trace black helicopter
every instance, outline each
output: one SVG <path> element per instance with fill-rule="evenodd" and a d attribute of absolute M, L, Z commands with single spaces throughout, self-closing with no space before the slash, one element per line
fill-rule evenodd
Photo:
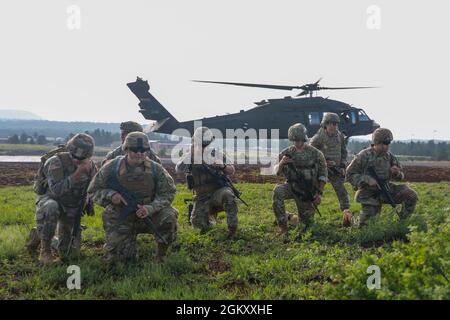
<path fill-rule="evenodd" d="M 330 90 L 373 88 L 374 87 L 323 87 L 319 85 L 320 79 L 314 83 L 298 86 L 269 85 L 261 84 L 192 80 L 196 82 L 232 85 L 287 90 L 302 90 L 296 97 L 289 96 L 281 99 L 271 99 L 255 102 L 256 106 L 248 110 L 236 113 L 182 122 L 177 121 L 158 101 L 149 91 L 150 87 L 147 82 L 138 77 L 135 82 L 126 84 L 139 100 L 140 113 L 147 119 L 156 121 L 150 129 L 154 132 L 170 134 L 177 129 L 187 129 L 192 136 L 194 129 L 194 121 L 201 121 L 203 126 L 220 130 L 225 138 L 226 129 L 241 129 L 245 131 L 251 128 L 256 130 L 259 136 L 259 129 L 266 129 L 267 138 L 271 138 L 270 129 L 279 129 L 279 139 L 286 139 L 289 127 L 293 124 L 300 122 L 306 126 L 311 137 L 319 128 L 324 113 L 329 112 L 337 113 L 341 119 L 339 129 L 348 138 L 352 136 L 365 135 L 372 133 L 379 125 L 368 117 L 362 108 L 353 107 L 346 103 L 313 95 L 314 91 Z"/>

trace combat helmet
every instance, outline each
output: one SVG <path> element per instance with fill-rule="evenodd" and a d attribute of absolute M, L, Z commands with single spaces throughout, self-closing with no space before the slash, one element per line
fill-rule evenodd
<path fill-rule="evenodd" d="M 326 126 L 327 123 L 329 123 L 333 122 L 338 123 L 340 122 L 340 118 L 336 113 L 328 112 L 329 113 L 325 113 L 322 119 L 321 124 L 322 127 Z"/>
<path fill-rule="evenodd" d="M 214 140 L 214 136 L 212 132 L 209 128 L 205 127 L 200 127 L 195 130 L 195 131 L 192 138 L 193 142 L 200 145 L 201 143 L 202 147 L 204 147 L 208 145 Z"/>
<path fill-rule="evenodd" d="M 306 142 L 308 140 L 307 131 L 306 127 L 302 124 L 300 123 L 296 123 L 289 128 L 288 133 L 288 137 L 290 141 L 294 141 L 299 140 Z"/>
<path fill-rule="evenodd" d="M 393 139 L 393 135 L 391 131 L 389 129 L 385 128 L 378 128 L 373 132 L 372 137 L 372 142 L 373 144 L 377 144 L 382 143 L 389 144 L 391 143 Z"/>
<path fill-rule="evenodd" d="M 74 136 L 68 141 L 66 145 L 67 149 L 70 153 L 75 159 L 81 160 L 92 157 L 93 153 L 94 145 L 95 145 L 94 140 L 90 135 L 83 133 L 79 133 Z"/>
<path fill-rule="evenodd" d="M 134 131 L 135 132 L 130 132 L 126 137 L 124 142 L 122 145 L 122 150 L 126 152 L 128 150 L 135 152 L 145 152 L 149 150 L 150 150 L 150 146 L 148 138 L 146 134 L 142 132 Z"/>
<path fill-rule="evenodd" d="M 122 122 L 120 125 L 120 130 L 122 130 L 129 133 L 132 132 L 138 131 L 139 132 L 143 132 L 143 128 L 139 123 L 132 121 L 125 121 L 127 122 Z"/>

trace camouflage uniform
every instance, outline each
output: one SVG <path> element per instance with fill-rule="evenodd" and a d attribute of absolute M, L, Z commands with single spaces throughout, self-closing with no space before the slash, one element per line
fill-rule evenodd
<path fill-rule="evenodd" d="M 212 170 L 221 170 L 225 169 L 225 165 L 221 168 L 214 167 L 207 164 L 194 164 L 193 153 L 189 152 L 181 159 L 176 166 L 176 173 L 187 173 L 192 175 L 194 196 L 193 200 L 194 204 L 191 219 L 192 225 L 200 230 L 205 231 L 211 226 L 213 218 L 218 212 L 222 211 L 226 212 L 229 235 L 234 237 L 238 224 L 238 219 L 237 215 L 238 211 L 237 200 L 231 188 L 221 185 L 219 181 L 203 167 L 207 166 Z M 229 163 L 223 153 L 218 152 L 214 154 L 215 159 L 221 159 L 221 164 Z M 209 129 L 202 127 L 197 129 L 195 135 L 201 133 L 205 134 Z M 203 144 L 203 148 L 206 148 L 207 144 Z"/>
<path fill-rule="evenodd" d="M 132 121 L 128 121 L 126 122 L 122 122 L 120 125 L 121 132 L 125 137 L 128 133 L 133 132 L 143 132 L 143 127 L 138 123 Z M 119 156 L 121 156 L 125 155 L 125 153 L 122 148 L 122 145 L 111 151 L 106 155 L 105 159 L 101 162 L 101 166 L 103 166 L 106 162 L 115 158 Z M 160 159 L 152 149 L 149 149 L 146 153 L 146 154 L 149 159 L 161 164 L 161 160 Z"/>
<path fill-rule="evenodd" d="M 343 211 L 350 208 L 350 203 L 348 193 L 344 186 L 345 178 L 345 169 L 347 162 L 347 150 L 344 135 L 337 130 L 335 134 L 330 135 L 325 131 L 324 124 L 311 139 L 310 144 L 320 150 L 324 155 L 326 160 L 334 162 L 333 168 L 328 170 L 328 179 L 334 189 L 339 201 L 341 210 Z M 339 118 L 336 114 L 337 120 L 339 120 Z"/>
<path fill-rule="evenodd" d="M 405 177 L 401 170 L 396 176 L 391 173 L 391 167 L 396 166 L 402 169 L 398 160 L 390 151 L 377 154 L 374 149 L 370 147 L 358 153 L 351 162 L 347 169 L 346 180 L 350 182 L 357 191 L 354 199 L 362 205 L 362 209 L 359 224 L 364 225 L 369 217 L 377 215 L 381 210 L 383 203 L 388 203 L 387 199 L 380 193 L 377 186 L 372 187 L 368 184 L 371 177 L 367 172 L 368 168 L 373 167 L 380 180 L 387 180 L 391 189 L 393 198 L 396 204 L 402 204 L 402 209 L 399 213 L 400 218 L 405 218 L 414 211 L 418 197 L 416 192 L 406 185 L 397 185 L 389 182 L 390 179 L 401 180 Z"/>
<path fill-rule="evenodd" d="M 36 218 L 38 235 L 41 241 L 41 256 L 44 249 L 49 250 L 49 246 L 58 226 L 58 241 L 57 248 L 59 253 L 62 254 L 67 251 L 71 236 L 73 225 L 79 208 L 80 202 L 85 194 L 90 181 L 97 171 L 95 164 L 91 161 L 91 167 L 88 173 L 83 173 L 78 180 L 74 179 L 73 174 L 77 169 L 74 163 L 73 156 L 73 152 L 61 152 L 45 161 L 44 169 L 47 185 L 45 193 L 37 196 L 36 203 Z M 73 139 L 79 138 L 88 140 L 87 143 L 91 143 L 92 138 L 84 134 L 78 134 Z M 81 232 L 78 232 L 78 239 L 75 239 L 75 249 L 79 250 L 81 238 Z"/>
<path fill-rule="evenodd" d="M 157 230 L 168 244 L 172 243 L 176 238 L 178 211 L 170 205 L 175 197 L 176 188 L 172 178 L 161 165 L 147 158 L 138 166 L 132 167 L 127 163 L 128 155 L 117 157 L 103 166 L 91 182 L 88 191 L 96 202 L 105 208 L 103 215 L 103 224 L 106 234 L 106 243 L 103 249 L 106 251 L 105 260 L 109 264 L 116 261 L 125 262 L 136 258 L 137 249 L 136 243 L 138 233 L 152 233 L 149 227 L 135 214 L 131 214 L 124 220 L 118 218 L 124 204 L 116 205 L 112 204 L 112 197 L 118 191 L 112 190 L 108 180 L 112 175 L 117 175 L 119 183 L 137 198 L 138 202 L 148 210 L 149 216 Z M 157 259 L 163 259 L 168 248 L 161 239 L 155 237 L 158 244 Z M 148 147 L 148 138 L 142 133 L 132 132 L 126 138 L 138 134 L 144 136 Z M 126 150 L 127 140 L 124 145 Z"/>
<path fill-rule="evenodd" d="M 306 143 L 307 138 L 304 126 L 300 124 L 295 124 L 289 130 L 301 128 L 304 131 L 301 137 L 305 142 L 303 151 L 297 151 L 296 147 L 292 146 L 285 149 L 279 154 L 279 162 L 285 156 L 289 156 L 294 162 L 293 164 L 297 171 L 301 173 L 305 177 L 306 181 L 310 181 L 312 189 L 307 191 L 314 193 L 314 189 L 320 189 L 320 181 L 324 184 L 327 180 L 327 172 L 325 159 L 322 153 L 314 147 Z M 282 228 L 287 228 L 288 215 L 286 214 L 284 201 L 288 199 L 295 199 L 301 222 L 307 227 L 312 224 L 315 210 L 311 200 L 301 199 L 292 193 L 292 185 L 288 183 L 276 185 L 273 191 L 272 205 L 278 225 Z M 289 181 L 295 180 L 295 173 L 288 165 L 284 165 L 282 173 Z M 298 139 L 290 134 L 288 138 L 292 141 Z M 296 190 L 296 192 L 303 192 L 303 190 Z"/>
<path fill-rule="evenodd" d="M 288 155 L 293 159 L 295 168 L 307 178 L 312 180 L 315 187 L 318 187 L 319 181 L 327 182 L 327 173 L 325 159 L 322 153 L 315 148 L 309 145 L 305 145 L 304 150 L 300 152 L 296 150 L 295 146 L 288 147 L 281 152 L 279 156 L 279 161 L 284 157 L 282 156 Z M 302 221 L 307 227 L 312 223 L 315 210 L 313 207 L 312 202 L 307 200 L 297 199 L 291 191 L 291 187 L 289 183 L 277 184 L 273 191 L 272 205 L 278 224 L 283 225 L 287 223 L 288 216 L 286 215 L 284 201 L 290 199 L 295 199 L 300 218 L 301 223 Z M 288 180 L 294 174 L 290 168 L 285 165 L 283 169 L 283 174 Z"/>

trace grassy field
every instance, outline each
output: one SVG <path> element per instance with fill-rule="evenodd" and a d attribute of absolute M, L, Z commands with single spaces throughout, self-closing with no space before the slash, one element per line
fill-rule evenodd
<path fill-rule="evenodd" d="M 81 267 L 81 290 L 67 290 L 67 264 L 44 268 L 25 252 L 24 246 L 28 232 L 34 223 L 34 195 L 30 187 L 0 188 L 0 299 L 450 299 L 449 273 L 450 267 L 450 183 L 413 183 L 413 187 L 419 192 L 420 199 L 415 214 L 401 223 L 388 206 L 384 208 L 382 214 L 364 229 L 345 229 L 340 226 L 341 215 L 337 209 L 337 199 L 328 185 L 321 208 L 322 216 L 316 216 L 316 225 L 299 241 L 295 241 L 296 229 L 290 228 L 290 243 L 284 243 L 277 234 L 271 207 L 272 184 L 238 184 L 250 208 L 240 205 L 238 239 L 232 242 L 226 238 L 226 218 L 222 212 L 219 216 L 219 222 L 210 232 L 200 235 L 187 224 L 183 199 L 191 196 L 187 189 L 180 184 L 174 205 L 180 211 L 178 239 L 171 250 L 165 264 L 159 265 L 152 262 L 156 245 L 151 235 L 139 235 L 140 260 L 114 273 L 106 273 L 103 268 L 101 257 L 104 234 L 101 221 L 101 207 L 96 207 L 96 217 L 83 217 L 82 223 L 89 227 L 83 234 L 84 240 L 80 260 L 70 262 Z M 368 276 L 367 267 L 375 264 L 381 269 L 381 288 L 369 290 L 366 284 Z M 288 202 L 288 211 L 293 212 L 294 202 Z M 352 203 L 352 210 L 357 211 L 359 206 Z"/>

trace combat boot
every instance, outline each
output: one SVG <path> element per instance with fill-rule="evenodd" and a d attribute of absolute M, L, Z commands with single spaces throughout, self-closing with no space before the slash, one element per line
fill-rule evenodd
<path fill-rule="evenodd" d="M 34 254 L 39 247 L 41 241 L 36 227 L 33 227 L 30 232 L 28 240 L 26 246 L 26 248 L 29 253 L 30 254 Z"/>
<path fill-rule="evenodd" d="M 299 219 L 298 215 L 293 214 L 289 213 L 288 216 L 288 220 L 289 224 L 295 226 L 299 224 Z"/>
<path fill-rule="evenodd" d="M 287 235 L 288 231 L 288 227 L 287 222 L 283 222 L 278 224 L 279 228 L 279 233 L 282 235 Z"/>
<path fill-rule="evenodd" d="M 237 227 L 238 226 L 229 226 L 228 229 L 228 238 L 230 239 L 234 239 L 236 235 Z"/>
<path fill-rule="evenodd" d="M 51 247 L 51 241 L 49 241 L 41 240 L 41 245 L 39 258 L 39 262 L 40 262 L 45 265 L 47 265 L 57 262 L 54 258 L 52 254 Z"/>
<path fill-rule="evenodd" d="M 163 263 L 166 257 L 166 255 L 169 245 L 167 245 L 162 243 L 158 243 L 157 245 L 156 258 L 156 262 L 159 263 Z"/>
<path fill-rule="evenodd" d="M 352 223 L 353 216 L 349 209 L 345 209 L 344 211 L 343 209 L 343 214 L 342 223 L 343 227 L 349 227 L 353 224 Z"/>

